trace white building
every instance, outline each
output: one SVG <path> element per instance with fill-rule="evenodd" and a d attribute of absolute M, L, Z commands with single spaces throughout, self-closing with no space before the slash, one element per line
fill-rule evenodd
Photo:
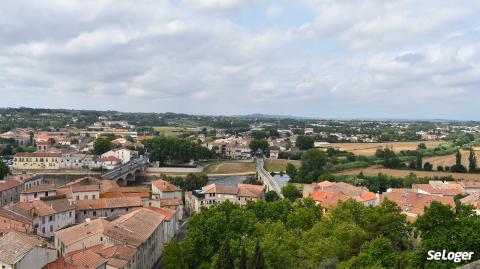
<path fill-rule="evenodd" d="M 101 155 L 101 157 L 105 159 L 111 156 L 115 157 L 121 160 L 123 164 L 127 163 L 133 159 L 137 156 L 137 152 L 127 149 L 113 149 Z"/>

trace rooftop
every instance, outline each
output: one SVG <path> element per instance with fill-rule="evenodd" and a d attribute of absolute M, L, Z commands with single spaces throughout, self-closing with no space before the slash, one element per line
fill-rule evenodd
<path fill-rule="evenodd" d="M 40 239 L 21 233 L 14 231 L 12 231 L 0 238 L 0 261 L 9 264 L 13 265 L 27 254 L 32 249 L 37 246 L 41 246 L 42 242 Z"/>
<path fill-rule="evenodd" d="M 157 180 L 153 181 L 152 180 L 152 185 L 153 185 L 161 191 L 164 192 L 178 192 L 182 190 L 178 187 L 164 180 L 160 179 Z"/>

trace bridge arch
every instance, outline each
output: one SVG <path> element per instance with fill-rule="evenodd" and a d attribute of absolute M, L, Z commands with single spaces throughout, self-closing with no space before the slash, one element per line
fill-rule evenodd
<path fill-rule="evenodd" d="M 135 177 L 134 174 L 130 173 L 128 173 L 126 177 L 127 184 L 128 182 L 132 182 L 135 181 Z"/>
<path fill-rule="evenodd" d="M 126 186 L 127 184 L 126 180 L 124 178 L 120 177 L 121 178 L 118 178 L 116 182 L 118 183 L 118 185 L 122 186 Z"/>

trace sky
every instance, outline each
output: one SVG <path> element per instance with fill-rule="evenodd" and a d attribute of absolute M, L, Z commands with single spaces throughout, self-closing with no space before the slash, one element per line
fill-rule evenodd
<path fill-rule="evenodd" d="M 468 0 L 361 0 L 131 0 L 16 0 L 3 2 L 0 11 L 0 107 L 29 107 L 114 110 L 129 112 L 174 112 L 207 115 L 232 115 L 257 113 L 328 118 L 387 118 L 480 120 L 480 2 Z"/>

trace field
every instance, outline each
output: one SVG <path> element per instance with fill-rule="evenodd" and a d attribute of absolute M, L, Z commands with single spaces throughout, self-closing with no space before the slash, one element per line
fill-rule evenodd
<path fill-rule="evenodd" d="M 413 150 L 417 149 L 418 144 L 422 143 L 426 144 L 427 148 L 435 147 L 440 144 L 445 143 L 444 141 L 414 141 L 410 142 L 399 142 L 377 143 L 335 143 L 331 145 L 335 148 L 342 150 L 351 152 L 357 155 L 371 156 L 374 155 L 377 149 L 386 147 L 391 148 L 396 152 L 403 150 Z"/>
<path fill-rule="evenodd" d="M 199 128 L 195 127 L 180 127 L 166 126 L 162 126 L 160 127 L 153 127 L 154 131 L 160 132 L 161 133 L 167 136 L 175 136 L 183 132 L 197 132 Z"/>
<path fill-rule="evenodd" d="M 297 160 L 293 160 L 275 159 L 265 159 L 265 169 L 268 171 L 272 172 L 276 172 L 285 171 L 287 163 L 291 163 L 297 167 L 300 167 L 301 163 L 301 161 Z"/>
<path fill-rule="evenodd" d="M 207 166 L 204 172 L 208 174 L 235 174 L 239 173 L 256 172 L 256 164 L 253 162 L 235 162 L 225 161 L 227 162 L 223 162 L 217 163 Z"/>
<path fill-rule="evenodd" d="M 433 165 L 433 169 L 436 170 L 438 165 L 445 166 L 451 166 L 455 164 L 455 154 L 450 154 L 452 155 L 427 157 L 423 158 L 423 162 L 429 162 Z M 461 152 L 462 156 L 462 164 L 467 168 L 469 163 L 468 159 L 469 155 L 469 151 L 462 150 Z M 480 164 L 480 151 L 476 151 L 475 153 L 479 164 Z"/>
<path fill-rule="evenodd" d="M 415 174 L 419 177 L 430 177 L 439 176 L 437 177 L 446 176 L 451 176 L 456 179 L 465 179 L 480 180 L 480 174 L 457 173 L 441 172 L 418 171 L 406 170 L 388 169 L 375 166 L 361 169 L 357 169 L 339 172 L 334 174 L 339 175 L 357 175 L 362 171 L 364 175 L 370 176 L 374 176 L 380 173 L 390 176 L 397 177 L 404 177 L 408 175 L 413 172 Z"/>

